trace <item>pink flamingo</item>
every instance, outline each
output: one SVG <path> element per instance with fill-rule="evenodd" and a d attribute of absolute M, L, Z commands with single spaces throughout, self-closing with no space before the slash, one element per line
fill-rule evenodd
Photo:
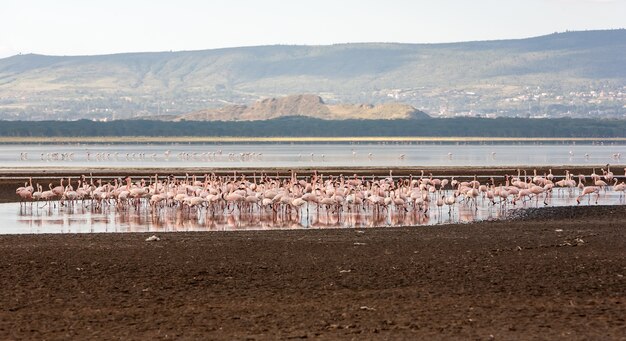
<path fill-rule="evenodd" d="M 24 186 L 25 187 L 20 187 L 16 189 L 16 193 L 20 198 L 20 206 L 23 202 L 32 200 L 33 189 L 32 184 L 32 179 L 31 181 L 30 179 L 31 183 L 29 186 L 27 181 Z"/>
<path fill-rule="evenodd" d="M 32 199 L 36 201 L 39 201 L 41 198 L 42 193 L 42 189 L 40 185 L 38 184 L 36 185 L 37 191 L 33 192 L 32 195 Z"/>
<path fill-rule="evenodd" d="M 610 170 L 610 166 L 611 165 L 607 164 L 607 170 L 605 171 L 603 170 L 605 180 L 608 182 L 612 182 L 612 181 L 614 177 L 613 173 Z"/>
<path fill-rule="evenodd" d="M 452 195 L 446 196 L 444 200 L 444 204 L 448 206 L 449 210 L 449 214 L 451 214 L 455 204 L 456 204 L 456 197 L 453 193 Z"/>
<path fill-rule="evenodd" d="M 623 199 L 624 195 L 625 190 L 626 192 L 626 184 L 623 182 L 617 184 L 618 180 L 616 179 L 615 178 L 615 183 L 613 187 L 613 190 L 619 192 L 620 192 L 620 200 Z"/>
<path fill-rule="evenodd" d="M 42 192 L 40 198 L 42 199 L 40 200 L 45 200 L 46 202 L 47 203 L 42 206 L 43 207 L 49 204 L 51 200 L 55 197 L 55 195 L 52 190 L 52 184 L 49 184 L 49 190 L 45 191 Z"/>
<path fill-rule="evenodd" d="M 590 195 L 596 193 L 596 199 L 595 203 L 597 204 L 598 201 L 600 188 L 596 186 L 586 186 L 588 187 L 584 187 L 582 192 L 576 199 L 577 203 L 580 204 L 580 199 L 585 196 L 587 195 L 592 196 Z M 588 197 L 588 203 L 590 198 L 591 197 Z"/>
<path fill-rule="evenodd" d="M 601 190 L 605 190 L 606 186 L 607 188 L 607 183 L 605 181 L 597 179 L 594 183 L 595 186 L 600 187 Z"/>
<path fill-rule="evenodd" d="M 65 187 L 63 185 L 63 178 L 61 178 L 60 181 L 60 185 L 53 188 L 51 190 L 53 193 L 55 197 L 60 198 L 62 197 L 65 191 Z"/>

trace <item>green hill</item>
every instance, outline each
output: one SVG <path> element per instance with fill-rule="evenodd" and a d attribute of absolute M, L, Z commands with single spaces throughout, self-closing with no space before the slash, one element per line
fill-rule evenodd
<path fill-rule="evenodd" d="M 345 44 L 326 46 L 265 46 L 193 51 L 121 54 L 93 56 L 62 56 L 18 55 L 0 60 L 0 119 L 30 119 L 125 118 L 162 115 L 178 115 L 229 104 L 248 104 L 258 99 L 306 93 L 320 95 L 328 104 L 400 102 L 411 105 L 432 115 L 476 114 L 489 115 L 587 115 L 623 116 L 626 109 L 626 29 L 599 31 L 569 32 L 526 39 L 442 44 L 403 44 L 381 43 Z"/>

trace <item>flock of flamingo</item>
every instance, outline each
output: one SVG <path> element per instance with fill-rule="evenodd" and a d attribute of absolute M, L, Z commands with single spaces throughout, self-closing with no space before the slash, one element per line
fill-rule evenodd
<path fill-rule="evenodd" d="M 182 151 L 174 154 L 168 149 L 162 153 L 143 153 L 133 152 L 129 153 L 111 152 L 95 152 L 85 151 L 85 158 L 87 162 L 134 161 L 156 161 L 160 159 L 170 162 L 170 158 L 180 161 L 201 161 L 206 162 L 225 161 L 234 162 L 261 161 L 263 158 L 263 153 L 257 152 L 242 152 L 236 153 L 230 152 L 226 153 L 221 150 L 209 152 L 186 152 Z M 40 153 L 40 161 L 75 161 L 75 152 L 45 152 L 47 153 Z M 307 155 L 300 153 L 297 156 L 297 161 L 326 161 L 326 154 L 317 154 L 311 153 Z M 28 152 L 20 152 L 20 161 L 30 161 Z M 621 153 L 614 153 L 609 157 L 616 162 L 621 160 Z M 366 155 L 368 160 L 374 160 L 374 154 L 370 152 Z M 406 154 L 399 154 L 396 159 L 405 160 Z M 352 159 L 357 159 L 357 152 L 352 149 Z M 496 152 L 491 152 L 489 155 L 491 159 L 496 159 Z M 585 160 L 590 161 L 590 154 L 584 153 Z M 448 151 L 447 158 L 452 159 L 454 154 Z M 568 152 L 570 159 L 574 156 L 573 150 Z"/>
<path fill-rule="evenodd" d="M 162 153 L 141 153 L 133 152 L 129 153 L 111 152 L 94 152 L 86 151 L 84 156 L 85 160 L 90 162 L 131 161 L 155 161 L 160 160 L 169 161 L 173 159 L 180 161 L 194 161 L 213 162 L 217 161 L 242 162 L 259 161 L 263 160 L 263 153 L 259 152 L 229 152 L 227 153 L 220 150 L 209 152 L 187 152 L 183 151 L 173 154 L 169 149 Z M 40 153 L 40 161 L 75 161 L 75 152 L 47 152 L 45 153 Z M 306 155 L 299 153 L 296 157 L 297 161 L 325 161 L 327 155 L 311 153 Z M 20 152 L 20 161 L 30 161 L 28 152 Z M 374 153 L 367 153 L 367 159 L 372 160 L 374 157 Z M 404 160 L 406 156 L 405 154 L 399 154 L 398 159 Z M 352 158 L 357 159 L 357 153 L 352 150 Z M 452 153 L 448 153 L 448 158 L 452 157 Z M 495 151 L 491 156 L 495 158 Z"/>
<path fill-rule="evenodd" d="M 36 205 L 37 210 L 80 205 L 96 210 L 106 209 L 143 211 L 155 214 L 168 210 L 182 212 L 187 219 L 195 219 L 203 213 L 210 216 L 266 216 L 275 219 L 301 221 L 319 215 L 333 216 L 337 220 L 353 214 L 376 216 L 400 215 L 450 215 L 459 207 L 465 210 L 478 210 L 479 207 L 504 210 L 514 207 L 520 207 L 549 205 L 554 195 L 571 197 L 579 204 L 584 200 L 589 204 L 598 202 L 598 198 L 605 193 L 619 192 L 620 203 L 624 200 L 625 183 L 618 180 L 608 166 L 599 174 L 575 175 L 567 171 L 564 176 L 555 176 L 551 172 L 539 176 L 535 170 L 531 176 L 525 171 L 518 170 L 517 175 L 500 177 L 500 183 L 492 177 L 481 183 L 475 175 L 471 181 L 460 181 L 454 178 L 444 178 L 428 175 L 397 177 L 390 171 L 388 177 L 365 176 L 328 176 L 315 172 L 307 176 L 299 176 L 294 172 L 286 176 L 270 176 L 264 173 L 250 176 L 235 173 L 225 176 L 206 174 L 201 177 L 187 175 L 183 178 L 154 176 L 133 181 L 130 177 L 114 179 L 106 182 L 100 179 L 94 181 L 93 177 L 82 176 L 78 179 L 61 178 L 57 187 L 50 183 L 46 191 L 40 183 L 33 186 L 32 179 L 16 190 L 23 207 Z"/>

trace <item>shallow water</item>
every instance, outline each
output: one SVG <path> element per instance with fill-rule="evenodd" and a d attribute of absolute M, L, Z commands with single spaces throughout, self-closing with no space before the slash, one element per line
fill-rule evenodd
<path fill-rule="evenodd" d="M 318 166 L 333 167 L 367 166 L 377 167 L 446 166 L 519 166 L 600 165 L 620 162 L 621 155 L 626 155 L 626 144 L 536 144 L 508 143 L 368 143 L 351 144 L 323 143 L 209 144 L 0 144 L 0 164 L 6 167 L 50 167 L 55 166 L 88 167 L 218 167 L 222 168 L 233 167 L 313 167 Z"/>
<path fill-rule="evenodd" d="M 432 200 L 427 214 L 411 209 L 407 212 L 391 210 L 384 210 L 379 213 L 361 210 L 349 211 L 345 210 L 339 214 L 322 209 L 318 212 L 314 204 L 310 206 L 308 214 L 306 208 L 302 208 L 298 217 L 293 211 L 290 217 L 275 213 L 270 210 L 261 212 L 256 208 L 253 213 L 241 213 L 235 210 L 213 212 L 205 208 L 197 210 L 166 208 L 154 211 L 144 207 L 121 210 L 112 205 L 96 209 L 89 201 L 63 207 L 59 202 L 44 206 L 40 203 L 22 205 L 18 203 L 0 204 L 0 234 L 78 233 L 115 232 L 164 232 L 187 231 L 217 231 L 342 228 L 356 228 L 452 224 L 505 218 L 513 208 L 544 207 L 542 198 L 504 207 L 491 204 L 485 199 L 478 198 L 476 206 L 458 203 L 451 212 L 445 206 L 439 209 Z M 577 190 L 573 191 L 557 188 L 547 202 L 549 206 L 565 206 L 576 205 Z M 601 191 L 597 205 L 617 205 L 624 204 L 624 200 L 619 193 L 610 191 Z M 595 197 L 581 199 L 581 205 L 595 205 Z"/>

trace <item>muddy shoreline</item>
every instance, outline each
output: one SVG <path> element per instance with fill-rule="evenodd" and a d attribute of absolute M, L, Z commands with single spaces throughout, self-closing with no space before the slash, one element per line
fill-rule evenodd
<path fill-rule="evenodd" d="M 0 339 L 167 339 L 266 340 L 312 338 L 326 340 L 432 339 L 500 339 L 625 340 L 626 321 L 626 206 L 587 206 L 532 209 L 516 212 L 510 220 L 439 226 L 357 229 L 158 233 L 159 241 L 146 241 L 152 234 L 138 233 L 114 234 L 0 235 Z M 44 170 L 1 170 L 0 175 L 0 199 L 14 202 L 16 185 L 27 176 L 39 177 L 38 181 L 57 180 L 61 176 L 85 174 L 85 170 L 52 169 Z M 499 176 L 516 173 L 516 169 L 494 168 L 440 168 L 423 171 L 439 176 L 464 175 Z M 155 170 L 91 170 L 94 176 L 154 176 Z M 388 176 L 388 169 L 328 170 L 321 173 Z M 158 174 L 205 174 L 211 171 L 182 169 Z M 419 175 L 421 169 L 394 169 L 394 175 Z M 570 172 L 590 174 L 591 168 L 569 168 Z M 269 174 L 289 174 L 289 170 L 264 170 Z M 554 175 L 563 175 L 566 168 L 552 167 Z M 215 173 L 231 175 L 232 169 Z M 303 176 L 312 170 L 296 170 Z"/>

